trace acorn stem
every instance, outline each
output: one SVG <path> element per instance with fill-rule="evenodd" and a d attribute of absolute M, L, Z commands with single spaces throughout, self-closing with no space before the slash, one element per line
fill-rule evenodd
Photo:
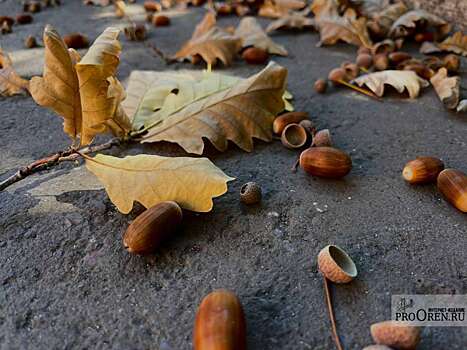
<path fill-rule="evenodd" d="M 382 102 L 382 99 L 375 95 L 371 92 L 369 91 L 354 85 L 349 83 L 345 81 L 340 79 L 341 80 L 337 80 L 337 82 L 358 92 L 377 100 L 377 101 Z"/>
<path fill-rule="evenodd" d="M 326 299 L 328 310 L 328 312 L 331 324 L 332 335 L 337 349 L 339 350 L 343 350 L 342 346 L 339 339 L 337 332 L 336 322 L 335 321 L 333 308 L 329 287 L 329 283 L 327 279 L 323 274 L 325 294 L 326 295 Z"/>

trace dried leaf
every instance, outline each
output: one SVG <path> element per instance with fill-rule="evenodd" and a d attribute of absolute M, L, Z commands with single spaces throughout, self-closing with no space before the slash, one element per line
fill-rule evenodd
<path fill-rule="evenodd" d="M 224 90 L 225 84 L 221 83 L 206 84 L 202 82 L 197 85 L 180 86 L 177 94 L 172 94 L 166 98 L 162 107 L 153 113 L 150 118 L 145 118 L 146 129 L 148 133 L 144 136 L 142 142 L 168 141 L 177 143 L 188 152 L 192 153 L 201 154 L 204 148 L 203 137 L 208 138 L 218 150 L 223 151 L 227 149 L 228 139 L 232 141 L 245 151 L 251 151 L 253 147 L 253 137 L 266 141 L 272 141 L 272 123 L 275 116 L 285 108 L 283 98 L 287 74 L 287 70 L 272 62 L 263 70 L 257 74 L 247 79 L 241 79 L 234 85 Z M 151 88 L 140 104 L 146 108 L 151 105 Z M 139 108 L 134 119 L 138 121 L 138 113 L 146 113 L 143 108 Z M 157 107 L 161 100 L 156 97 L 153 102 Z M 223 79 L 218 76 L 211 80 Z M 134 93 L 129 90 L 129 95 Z"/>
<path fill-rule="evenodd" d="M 430 80 L 438 96 L 447 109 L 455 109 L 459 103 L 460 83 L 460 76 L 448 77 L 448 73 L 446 68 L 441 68 Z"/>
<path fill-rule="evenodd" d="M 465 100 L 461 100 L 458 105 L 456 111 L 459 112 L 467 112 L 467 99 L 463 99 Z"/>
<path fill-rule="evenodd" d="M 129 213 L 133 206 L 133 202 L 137 201 L 147 208 L 151 207 L 162 201 L 170 200 L 175 201 L 182 207 L 189 210 L 200 212 L 209 212 L 213 206 L 212 198 L 220 196 L 227 191 L 227 182 L 234 179 L 226 175 L 207 158 L 174 157 L 174 158 L 143 154 L 121 158 L 99 154 L 97 156 L 86 160 L 87 169 L 93 173 L 103 183 L 111 201 L 115 204 L 119 211 L 125 214 Z"/>
<path fill-rule="evenodd" d="M 354 82 L 360 86 L 365 85 L 378 96 L 381 97 L 384 93 L 384 85 L 387 84 L 393 86 L 399 93 L 403 93 L 406 88 L 411 98 L 416 98 L 419 94 L 420 88 L 429 86 L 429 82 L 419 77 L 415 72 L 411 71 L 385 70 L 386 71 L 377 72 L 364 75 L 354 80 Z"/>
<path fill-rule="evenodd" d="M 386 10 L 390 5 L 390 0 L 363 0 L 359 1 L 356 1 L 358 5 L 359 11 L 362 15 L 369 18 L 376 14 Z"/>
<path fill-rule="evenodd" d="M 387 7 L 378 12 L 374 12 L 369 14 L 369 18 L 378 25 L 382 32 L 380 34 L 384 36 L 388 33 L 391 28 L 392 24 L 399 18 L 409 10 L 407 6 L 402 2 L 398 2 Z"/>
<path fill-rule="evenodd" d="M 317 20 L 324 17 L 334 17 L 339 16 L 339 5 L 337 1 L 333 0 L 314 0 L 311 5 L 310 8 L 314 15 L 316 20 Z"/>
<path fill-rule="evenodd" d="M 89 144 L 96 134 L 110 130 L 116 135 L 123 136 L 130 128 L 130 124 L 120 105 L 125 95 L 123 88 L 114 76 L 119 61 L 120 45 L 117 39 L 120 30 L 113 28 L 108 28 L 96 40 L 85 56 L 79 62 L 79 56 L 75 50 L 68 50 L 57 32 L 52 27 L 48 26 L 44 29 L 45 58 L 44 73 L 43 77 L 32 77 L 30 84 L 31 95 L 38 104 L 52 109 L 64 118 L 64 131 L 74 140 L 79 134 L 81 145 Z"/>
<path fill-rule="evenodd" d="M 430 26 L 435 27 L 439 35 L 443 36 L 449 33 L 451 28 L 450 24 L 441 18 L 428 12 L 424 10 L 419 9 L 410 11 L 404 14 L 400 17 L 392 24 L 389 34 L 392 37 L 402 37 L 406 36 L 410 33 L 407 28 L 415 29 L 417 25 L 417 22 L 424 21 Z"/>
<path fill-rule="evenodd" d="M 182 61 L 189 58 L 193 63 L 195 59 L 194 57 L 198 55 L 202 57 L 204 61 L 210 65 L 214 65 L 218 58 L 226 66 L 231 64 L 240 48 L 241 40 L 224 30 L 216 26 L 216 19 L 214 14 L 209 12 L 197 26 L 190 40 L 184 44 L 180 50 L 172 57 L 177 60 Z"/>
<path fill-rule="evenodd" d="M 305 7 L 306 3 L 300 0 L 265 0 L 261 5 L 258 12 L 259 16 L 263 17 L 276 19 L 288 15 L 289 12 L 295 10 L 299 10 Z"/>
<path fill-rule="evenodd" d="M 276 30 L 287 29 L 292 29 L 301 30 L 311 28 L 315 28 L 316 24 L 314 19 L 306 17 L 306 13 L 293 11 L 286 15 L 270 23 L 266 30 L 268 33 Z"/>
<path fill-rule="evenodd" d="M 366 24 L 366 20 L 364 17 L 356 18 L 355 10 L 349 9 L 344 14 L 344 16 L 321 16 L 316 20 L 320 33 L 320 41 L 319 45 L 334 45 L 340 40 L 355 45 L 360 46 L 371 47 L 372 43 L 367 30 Z"/>
<path fill-rule="evenodd" d="M 9 56 L 0 49 L 0 96 L 10 96 L 24 93 L 28 90 L 29 82 L 19 76 L 13 68 L 11 60 Z"/>
<path fill-rule="evenodd" d="M 285 56 L 289 55 L 288 54 L 287 50 L 282 46 L 274 42 L 263 30 L 261 26 L 255 18 L 249 16 L 243 18 L 240 22 L 236 30 L 234 35 L 242 39 L 242 48 L 253 46 L 264 50 L 271 54 L 275 54 Z"/>
<path fill-rule="evenodd" d="M 439 43 L 428 42 L 424 42 L 420 48 L 420 52 L 426 54 L 447 51 L 445 52 L 450 52 L 467 57 L 467 34 L 463 36 L 463 33 L 459 31 L 451 36 L 446 38 L 443 42 Z"/>

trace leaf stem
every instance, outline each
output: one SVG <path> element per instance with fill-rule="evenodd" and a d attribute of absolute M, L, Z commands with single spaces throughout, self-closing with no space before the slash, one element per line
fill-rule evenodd
<path fill-rule="evenodd" d="M 332 335 L 337 349 L 339 350 L 343 350 L 342 346 L 339 339 L 337 332 L 336 322 L 335 321 L 333 308 L 329 287 L 329 282 L 323 273 L 323 280 L 325 292 L 328 311 L 329 316 L 331 324 L 332 331 Z"/>
<path fill-rule="evenodd" d="M 337 80 L 338 83 L 345 86 L 350 88 L 360 93 L 377 100 L 377 101 L 382 102 L 382 99 L 374 94 L 370 91 L 366 90 L 355 85 L 349 83 L 343 80 Z"/>

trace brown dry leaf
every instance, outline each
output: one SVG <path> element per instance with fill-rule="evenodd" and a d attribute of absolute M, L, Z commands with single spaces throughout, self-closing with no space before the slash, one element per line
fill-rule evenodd
<path fill-rule="evenodd" d="M 293 11 L 288 14 L 270 23 L 266 30 L 268 33 L 276 30 L 289 29 L 298 30 L 302 30 L 310 28 L 316 28 L 315 19 L 307 17 L 308 11 L 300 12 Z"/>
<path fill-rule="evenodd" d="M 213 206 L 212 198 L 224 194 L 227 190 L 227 182 L 234 179 L 225 174 L 208 159 L 204 158 L 174 157 L 174 158 L 143 154 L 121 158 L 99 154 L 93 158 L 87 158 L 86 167 L 103 183 L 111 201 L 115 204 L 119 211 L 125 214 L 130 212 L 135 201 L 140 203 L 147 208 L 151 207 L 160 202 L 168 200 L 175 201 L 182 207 L 188 210 L 200 212 L 209 212 Z"/>
<path fill-rule="evenodd" d="M 124 1 L 122 0 L 116 0 L 114 3 L 115 13 L 118 18 L 122 18 L 126 16 L 126 6 Z"/>
<path fill-rule="evenodd" d="M 108 28 L 98 37 L 85 56 L 80 60 L 76 50 L 67 50 L 63 41 L 59 35 L 51 26 L 47 26 L 44 31 L 45 57 L 44 73 L 43 77 L 32 77 L 30 84 L 30 90 L 34 100 L 40 105 L 50 108 L 64 118 L 64 131 L 74 139 L 79 135 L 81 145 L 89 144 L 96 134 L 110 130 L 116 135 L 121 136 L 130 130 L 130 124 L 120 105 L 125 95 L 123 88 L 114 76 L 119 60 L 119 55 L 121 48 L 117 38 L 120 30 L 113 28 Z"/>
<path fill-rule="evenodd" d="M 282 98 L 285 89 L 287 74 L 286 69 L 274 63 L 270 63 L 267 67 L 257 74 L 247 79 L 242 79 L 232 86 L 228 83 L 205 83 L 201 80 L 199 89 L 191 83 L 186 88 L 180 87 L 178 93 L 165 101 L 163 106 L 148 119 L 144 116 L 147 133 L 142 137 L 142 142 L 150 142 L 167 141 L 177 143 L 189 153 L 202 154 L 204 147 L 203 137 L 209 139 L 219 151 L 226 151 L 229 139 L 244 150 L 250 152 L 253 148 L 253 137 L 266 141 L 272 141 L 272 123 L 276 115 L 284 109 L 284 102 Z M 219 79 L 229 79 L 220 76 Z M 156 99 L 153 103 L 161 102 Z M 142 106 L 148 104 L 143 101 Z"/>
<path fill-rule="evenodd" d="M 175 54 L 173 58 L 179 61 L 190 59 L 193 63 L 195 59 L 194 57 L 198 55 L 202 57 L 205 62 L 210 65 L 214 65 L 218 59 L 223 62 L 224 65 L 230 65 L 234 59 L 241 46 L 241 40 L 224 30 L 216 26 L 216 18 L 214 13 L 208 12 L 201 22 L 197 25 L 191 39 L 183 45 L 181 49 Z"/>
<path fill-rule="evenodd" d="M 316 21 L 319 28 L 320 36 L 320 41 L 318 45 L 335 45 L 339 40 L 358 46 L 371 47 L 372 43 L 367 30 L 366 23 L 366 18 L 362 17 L 357 19 L 355 11 L 352 9 L 347 9 L 343 16 L 320 16 Z"/>
<path fill-rule="evenodd" d="M 339 5 L 337 1 L 333 0 L 314 0 L 311 5 L 310 8 L 314 15 L 316 20 L 317 20 L 323 17 L 334 17 L 339 16 Z"/>
<path fill-rule="evenodd" d="M 364 16 L 368 18 L 371 18 L 374 14 L 381 13 L 381 12 L 386 10 L 390 5 L 391 0 L 358 0 L 360 1 L 356 1 L 358 6 L 359 12 Z"/>
<path fill-rule="evenodd" d="M 286 56 L 288 55 L 287 50 L 282 46 L 274 42 L 263 30 L 261 26 L 258 22 L 254 17 L 249 16 L 243 18 L 235 31 L 234 35 L 242 39 L 242 47 L 244 48 L 252 46 L 262 49 L 266 51 L 271 54 Z"/>
<path fill-rule="evenodd" d="M 365 85 L 379 97 L 383 96 L 384 92 L 385 84 L 393 86 L 399 93 L 403 93 L 406 88 L 411 99 L 418 97 L 420 89 L 429 85 L 429 82 L 419 77 L 415 72 L 411 71 L 385 70 L 386 71 L 377 72 L 364 75 L 354 80 L 354 82 L 360 86 Z"/>
<path fill-rule="evenodd" d="M 372 22 L 376 23 L 379 28 L 383 31 L 380 33 L 383 37 L 388 33 L 393 23 L 410 9 L 402 2 L 398 2 L 387 7 L 378 12 L 374 12 L 369 14 L 369 18 L 370 18 Z"/>
<path fill-rule="evenodd" d="M 29 82 L 19 76 L 13 68 L 11 60 L 9 56 L 0 49 L 0 96 L 10 96 L 24 93 L 28 90 Z"/>
<path fill-rule="evenodd" d="M 464 99 L 460 101 L 457 107 L 456 111 L 459 112 L 467 112 L 467 99 Z"/>
<path fill-rule="evenodd" d="M 263 17 L 276 19 L 288 15 L 290 11 L 299 10 L 305 7 L 306 3 L 300 0 L 265 0 L 261 5 L 258 12 L 259 16 Z"/>
<path fill-rule="evenodd" d="M 447 109 L 455 109 L 459 103 L 460 83 L 460 76 L 448 77 L 448 73 L 446 68 L 441 68 L 430 80 L 438 96 Z"/>
<path fill-rule="evenodd" d="M 424 42 L 420 48 L 420 52 L 426 54 L 445 51 L 455 53 L 467 57 L 467 34 L 463 35 L 461 31 L 455 33 L 451 36 L 446 38 L 443 42 L 439 43 L 428 42 Z"/>
<path fill-rule="evenodd" d="M 392 37 L 403 37 L 409 34 L 409 29 L 415 29 L 417 25 L 417 22 L 424 21 L 430 26 L 436 28 L 438 34 L 443 37 L 448 34 L 451 28 L 451 25 L 443 19 L 424 10 L 419 9 L 407 12 L 400 17 L 392 24 L 389 34 Z"/>

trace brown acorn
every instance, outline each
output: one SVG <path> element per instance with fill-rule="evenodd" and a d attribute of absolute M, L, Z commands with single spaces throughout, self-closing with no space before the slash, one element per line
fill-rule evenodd
<path fill-rule="evenodd" d="M 389 64 L 389 60 L 387 55 L 383 53 L 382 54 L 378 54 L 374 56 L 373 61 L 374 59 L 374 66 L 376 70 L 381 71 L 385 70 L 388 68 Z"/>
<path fill-rule="evenodd" d="M 7 23 L 9 22 L 3 22 L 2 26 L 1 24 L 0 32 L 3 34 L 7 34 L 12 33 L 12 26 Z"/>
<path fill-rule="evenodd" d="M 328 245 L 322 249 L 318 255 L 318 266 L 320 271 L 326 278 L 335 283 L 347 283 L 353 280 L 358 275 L 357 269 L 353 261 L 345 251 L 336 245 Z"/>
<path fill-rule="evenodd" d="M 372 48 L 372 52 L 373 56 L 375 56 L 379 54 L 386 54 L 386 55 L 396 50 L 396 44 L 393 40 L 389 39 L 387 39 L 382 41 L 375 44 Z"/>
<path fill-rule="evenodd" d="M 287 112 L 275 118 L 273 122 L 273 132 L 276 134 L 282 134 L 283 131 L 286 126 L 293 123 L 298 123 L 303 120 L 308 119 L 308 113 L 306 112 Z"/>
<path fill-rule="evenodd" d="M 5 22 L 10 27 L 15 23 L 15 19 L 11 17 L 7 16 L 0 16 L 0 26 L 4 25 Z"/>
<path fill-rule="evenodd" d="M 368 69 L 372 66 L 373 62 L 373 59 L 371 55 L 367 53 L 361 53 L 357 56 L 356 61 L 356 63 L 358 67 L 364 67 L 362 68 Z"/>
<path fill-rule="evenodd" d="M 305 150 L 301 153 L 299 163 L 302 169 L 311 175 L 328 178 L 339 178 L 343 177 L 349 173 L 352 167 L 352 162 L 350 156 L 346 153 L 338 149 L 330 147 L 312 147 Z"/>
<path fill-rule="evenodd" d="M 287 125 L 283 130 L 281 136 L 281 141 L 283 145 L 287 148 L 291 149 L 295 149 L 300 148 L 304 146 L 306 142 L 308 137 L 307 132 L 304 127 L 296 123 L 292 123 Z"/>
<path fill-rule="evenodd" d="M 434 71 L 422 63 L 409 63 L 411 64 L 404 65 L 403 71 L 404 70 L 409 70 L 413 71 L 419 76 L 427 80 L 431 80 L 429 79 L 435 74 Z"/>
<path fill-rule="evenodd" d="M 193 344 L 194 350 L 246 350 L 246 323 L 243 309 L 240 301 L 235 294 L 227 290 L 220 289 L 212 292 L 203 299 L 198 309 L 195 320 L 193 335 Z"/>
<path fill-rule="evenodd" d="M 32 22 L 34 17 L 28 14 L 21 14 L 16 17 L 16 22 L 21 25 L 28 24 Z"/>
<path fill-rule="evenodd" d="M 403 169 L 402 173 L 403 179 L 412 184 L 417 184 L 435 182 L 437 178 L 439 173 L 444 169 L 444 163 L 440 159 L 432 157 L 417 157 L 416 159 L 408 162 Z"/>
<path fill-rule="evenodd" d="M 315 81 L 314 86 L 315 91 L 322 94 L 326 92 L 327 87 L 327 83 L 325 79 L 319 79 Z"/>
<path fill-rule="evenodd" d="M 152 21 L 153 25 L 157 27 L 164 26 L 169 26 L 170 24 L 170 18 L 164 15 L 156 15 L 158 16 L 153 16 Z"/>
<path fill-rule="evenodd" d="M 144 9 L 148 12 L 157 12 L 162 10 L 161 4 L 155 1 L 145 1 L 143 5 Z"/>
<path fill-rule="evenodd" d="M 194 6 L 200 6 L 205 5 L 203 4 L 207 1 L 205 0 L 192 0 L 191 3 Z"/>
<path fill-rule="evenodd" d="M 357 51 L 357 55 L 363 54 L 367 54 L 371 55 L 371 49 L 364 46 L 360 46 L 358 50 Z"/>
<path fill-rule="evenodd" d="M 371 346 L 367 346 L 361 350 L 393 350 L 393 349 L 384 345 L 369 345 Z"/>
<path fill-rule="evenodd" d="M 34 48 L 38 47 L 38 44 L 36 38 L 33 36 L 29 36 L 25 39 L 24 44 L 24 46 L 27 48 Z"/>
<path fill-rule="evenodd" d="M 317 147 L 319 147 L 332 146 L 331 135 L 329 129 L 322 129 L 315 133 L 313 136 L 312 146 Z"/>
<path fill-rule="evenodd" d="M 418 327 L 405 325 L 404 323 L 395 321 L 385 321 L 377 323 L 371 325 L 370 330 L 373 339 L 375 343 L 385 345 L 396 349 L 405 350 L 414 350 L 420 341 L 420 330 Z"/>
<path fill-rule="evenodd" d="M 70 33 L 72 34 L 65 35 L 63 38 L 64 43 L 66 44 L 68 48 L 79 49 L 87 48 L 89 45 L 89 41 L 87 37 L 82 34 L 78 33 Z"/>
<path fill-rule="evenodd" d="M 434 41 L 434 34 L 431 32 L 425 32 L 421 33 L 418 33 L 414 36 L 414 40 L 419 43 L 421 43 L 427 41 Z"/>
<path fill-rule="evenodd" d="M 396 51 L 389 54 L 388 57 L 391 64 L 396 65 L 402 62 L 412 58 L 413 57 L 409 54 L 405 52 L 400 51 Z"/>
<path fill-rule="evenodd" d="M 344 69 L 346 77 L 346 80 L 349 81 L 355 79 L 359 74 L 360 70 L 356 63 L 349 62 L 345 62 L 341 64 L 341 68 Z"/>
<path fill-rule="evenodd" d="M 328 78 L 331 82 L 336 83 L 337 83 L 342 80 L 342 81 L 346 81 L 346 71 L 342 68 L 338 67 L 340 68 L 335 68 L 330 71 L 328 75 Z"/>
<path fill-rule="evenodd" d="M 217 14 L 220 16 L 224 16 L 229 15 L 233 13 L 233 7 L 231 4 L 227 3 L 216 3 L 215 9 Z"/>
<path fill-rule="evenodd" d="M 261 188 L 257 183 L 253 182 L 249 182 L 242 185 L 242 186 L 240 190 L 240 198 L 242 202 L 248 205 L 255 204 L 260 202 L 262 197 L 262 193 Z"/>
<path fill-rule="evenodd" d="M 23 11 L 26 12 L 36 13 L 41 11 L 42 9 L 41 3 L 37 1 L 28 1 L 23 4 Z"/>
<path fill-rule="evenodd" d="M 146 28 L 144 24 L 138 24 L 134 25 L 131 25 L 127 27 L 124 28 L 124 33 L 127 38 L 132 41 L 142 41 L 145 39 L 146 35 Z"/>
<path fill-rule="evenodd" d="M 123 240 L 124 245 L 130 253 L 141 254 L 146 254 L 154 252 L 160 245 L 162 241 L 169 237 L 181 222 L 183 217 L 181 209 L 178 204 L 172 201 L 167 201 L 159 203 L 143 212 L 131 223 L 125 233 Z"/>
<path fill-rule="evenodd" d="M 250 47 L 245 49 L 242 53 L 242 57 L 247 63 L 252 64 L 263 64 L 268 61 L 269 57 L 269 56 L 268 52 L 262 49 L 255 47 Z"/>
<path fill-rule="evenodd" d="M 467 212 L 467 175 L 459 170 L 451 169 L 445 169 L 438 175 L 437 182 L 437 186 L 440 191 L 451 204 L 464 213 Z"/>
<path fill-rule="evenodd" d="M 447 54 L 443 59 L 444 64 L 446 69 L 449 71 L 454 73 L 459 71 L 460 65 L 460 60 L 458 56 L 454 54 Z"/>

